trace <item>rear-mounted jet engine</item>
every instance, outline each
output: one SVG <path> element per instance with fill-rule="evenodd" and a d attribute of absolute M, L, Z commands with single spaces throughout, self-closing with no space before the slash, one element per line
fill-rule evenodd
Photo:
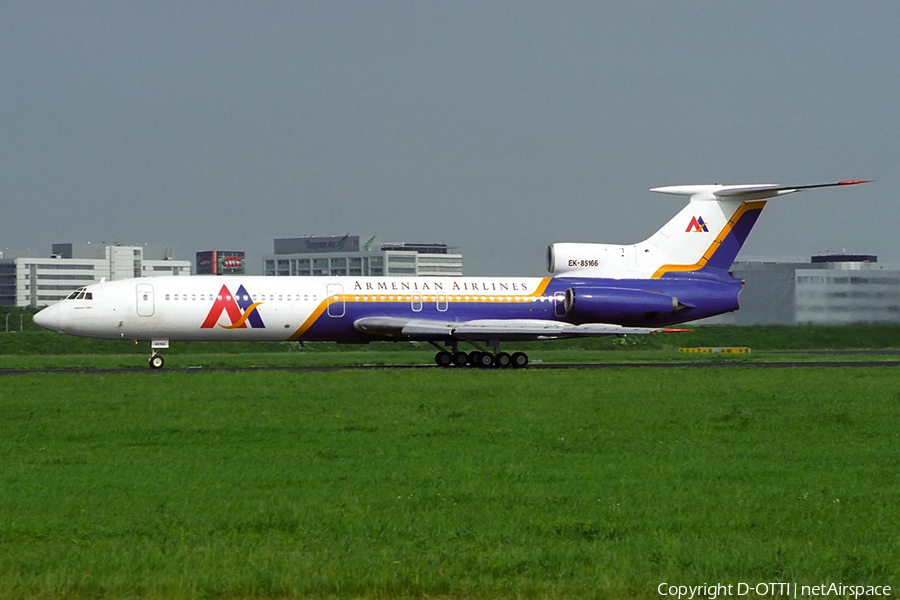
<path fill-rule="evenodd" d="M 566 315 L 587 321 L 599 320 L 606 322 L 614 322 L 650 319 L 671 315 L 687 307 L 671 295 L 635 289 L 604 287 L 593 288 L 589 287 L 583 288 L 567 288 L 565 295 L 565 303 Z"/>

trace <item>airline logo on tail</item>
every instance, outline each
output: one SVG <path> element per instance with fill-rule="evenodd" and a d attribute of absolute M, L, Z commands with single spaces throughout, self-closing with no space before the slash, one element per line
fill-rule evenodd
<path fill-rule="evenodd" d="M 236 294 L 232 295 L 226 285 L 223 285 L 216 299 L 201 328 L 213 328 L 218 324 L 221 328 L 229 329 L 246 328 L 248 322 L 252 328 L 266 328 L 257 309 L 262 302 L 254 302 L 242 284 Z M 222 312 L 226 312 L 232 325 L 223 325 L 218 323 Z"/>
<path fill-rule="evenodd" d="M 709 232 L 707 226 L 702 217 L 693 217 L 688 226 L 685 232 Z"/>

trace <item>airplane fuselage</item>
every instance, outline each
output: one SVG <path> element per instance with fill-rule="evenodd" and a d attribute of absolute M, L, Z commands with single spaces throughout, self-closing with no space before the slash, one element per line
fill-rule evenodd
<path fill-rule="evenodd" d="M 695 275 L 691 277 L 665 277 L 654 280 L 620 280 L 587 278 L 479 277 L 313 277 L 207 276 L 142 278 L 89 285 L 90 297 L 61 302 L 45 315 L 54 329 L 66 334 L 109 339 L 190 341 L 199 340 L 328 340 L 352 343 L 374 339 L 354 326 L 358 320 L 370 317 L 392 317 L 445 322 L 464 322 L 476 319 L 519 319 L 557 321 L 574 324 L 601 322 L 636 327 L 660 327 L 737 309 L 740 281 L 724 275 Z M 611 289 L 643 294 L 654 304 L 626 314 L 616 310 L 615 298 L 589 313 L 566 304 L 566 292 L 592 289 Z M 673 306 L 671 298 L 676 298 L 681 307 Z"/>

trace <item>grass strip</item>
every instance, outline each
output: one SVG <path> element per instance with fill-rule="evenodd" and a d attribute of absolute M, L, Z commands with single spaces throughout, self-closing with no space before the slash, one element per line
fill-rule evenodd
<path fill-rule="evenodd" d="M 693 370 L 676 368 L 633 371 L 345 371 L 333 373 L 187 373 L 17 376 L 0 381 L 0 597 L 83 597 L 201 598 L 216 597 L 505 597 L 652 598 L 660 582 L 829 581 L 896 585 L 900 571 L 900 507 L 899 379 L 893 369 L 789 369 L 765 372 L 741 368 Z"/>

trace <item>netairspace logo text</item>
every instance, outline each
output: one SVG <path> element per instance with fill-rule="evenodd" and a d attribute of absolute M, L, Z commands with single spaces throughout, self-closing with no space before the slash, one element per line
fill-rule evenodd
<path fill-rule="evenodd" d="M 679 600 L 691 600 L 695 598 L 704 598 L 711 600 L 721 597 L 734 596 L 746 596 L 752 592 L 759 596 L 787 597 L 796 599 L 803 597 L 851 597 L 855 599 L 860 597 L 891 596 L 891 586 L 855 585 L 846 585 L 842 583 L 825 583 L 818 585 L 801 585 L 796 583 L 774 582 L 723 584 L 706 584 L 694 586 L 677 585 L 664 582 L 658 585 L 657 590 L 660 596 L 670 596 Z"/>

